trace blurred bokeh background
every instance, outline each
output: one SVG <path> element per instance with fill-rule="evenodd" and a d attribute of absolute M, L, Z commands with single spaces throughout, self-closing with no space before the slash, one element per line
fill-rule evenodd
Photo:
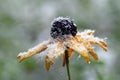
<path fill-rule="evenodd" d="M 52 67 L 50 71 L 46 71 L 44 64 L 44 58 L 37 55 L 30 58 L 19 64 L 16 58 L 16 57 L 19 52 L 28 51 L 26 50 L 45 40 L 49 38 L 50 38 L 49 31 L 50 33 L 51 21 L 55 18 L 61 16 L 65 17 L 69 17 L 74 20 L 78 27 L 79 31 L 83 31 L 85 29 L 92 29 L 96 31 L 96 36 L 103 38 L 107 37 L 108 48 L 108 52 L 104 52 L 100 47 L 95 48 L 96 52 L 97 52 L 99 57 L 99 61 L 94 61 L 93 59 L 91 64 L 86 63 L 86 62 L 82 57 L 78 59 L 78 55 L 76 53 L 74 56 L 70 61 L 70 68 L 72 80 L 119 80 L 120 78 L 120 60 L 119 62 L 120 54 L 120 21 L 120 0 L 0 0 L 0 80 L 67 80 L 67 78 L 66 67 L 62 67 L 62 62 L 60 57 Z"/>

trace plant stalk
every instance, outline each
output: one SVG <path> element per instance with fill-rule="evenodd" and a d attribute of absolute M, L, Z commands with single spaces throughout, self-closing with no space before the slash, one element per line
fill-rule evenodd
<path fill-rule="evenodd" d="M 65 51 L 65 56 L 66 62 L 66 66 L 68 78 L 68 80 L 71 80 L 70 72 L 69 65 L 68 52 L 68 47 Z"/>

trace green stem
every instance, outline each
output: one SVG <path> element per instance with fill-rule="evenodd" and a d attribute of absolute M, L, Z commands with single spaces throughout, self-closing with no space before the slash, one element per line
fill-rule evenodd
<path fill-rule="evenodd" d="M 69 65 L 68 52 L 68 48 L 67 50 L 66 48 L 65 53 L 66 65 L 68 77 L 68 80 L 71 80 L 70 74 Z"/>

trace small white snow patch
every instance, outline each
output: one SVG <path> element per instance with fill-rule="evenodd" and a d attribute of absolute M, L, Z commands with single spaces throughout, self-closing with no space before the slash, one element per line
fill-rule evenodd
<path fill-rule="evenodd" d="M 18 56 L 23 56 L 27 54 L 26 52 L 21 52 L 21 54 L 20 52 Z"/>

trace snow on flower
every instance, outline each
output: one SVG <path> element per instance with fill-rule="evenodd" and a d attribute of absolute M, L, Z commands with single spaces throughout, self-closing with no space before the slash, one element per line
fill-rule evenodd
<path fill-rule="evenodd" d="M 76 51 L 79 54 L 89 63 L 91 62 L 90 55 L 96 60 L 98 60 L 98 57 L 94 50 L 95 49 L 91 46 L 94 44 L 96 44 L 102 47 L 103 49 L 103 50 L 107 51 L 107 45 L 105 41 L 104 40 L 94 36 L 94 32 L 96 31 L 92 30 L 85 30 L 82 32 L 78 32 L 77 29 L 76 25 L 69 19 L 71 18 L 67 18 L 59 17 L 53 20 L 50 34 L 51 35 L 51 39 L 44 41 L 36 46 L 32 48 L 30 48 L 27 52 L 19 53 L 17 56 L 17 60 L 18 58 L 19 62 L 23 61 L 23 60 L 28 58 L 45 50 L 47 50 L 47 53 L 45 59 L 45 65 L 47 70 L 49 70 L 51 65 L 52 65 L 56 62 L 54 61 L 59 57 L 57 56 L 62 56 L 63 60 L 63 67 L 66 63 L 65 56 L 65 51 L 67 48 L 68 52 L 68 58 L 70 59 Z"/>

